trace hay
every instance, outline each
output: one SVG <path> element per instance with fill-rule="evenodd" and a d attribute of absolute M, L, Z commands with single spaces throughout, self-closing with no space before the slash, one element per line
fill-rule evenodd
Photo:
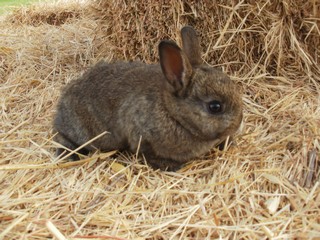
<path fill-rule="evenodd" d="M 279 1 L 243 1 L 231 3 L 227 1 L 203 1 L 198 3 L 183 1 L 160 1 L 99 1 L 88 3 L 77 1 L 39 4 L 26 8 L 21 8 L 0 19 L 0 92 L 1 96 L 0 147 L 0 239 L 41 239 L 53 237 L 61 239 L 215 239 L 320 238 L 319 136 L 320 114 L 319 86 L 320 82 L 319 58 L 320 54 L 320 4 L 316 1 L 289 0 Z M 134 155 L 107 153 L 96 153 L 81 161 L 71 164 L 54 158 L 52 147 L 57 145 L 52 141 L 51 122 L 61 87 L 99 60 L 136 59 L 152 62 L 157 60 L 156 45 L 161 38 L 179 39 L 179 29 L 186 24 L 193 25 L 199 31 L 204 52 L 203 57 L 208 64 L 221 66 L 244 90 L 244 126 L 241 134 L 236 137 L 236 144 L 223 151 L 214 151 L 177 172 L 153 171 Z"/>

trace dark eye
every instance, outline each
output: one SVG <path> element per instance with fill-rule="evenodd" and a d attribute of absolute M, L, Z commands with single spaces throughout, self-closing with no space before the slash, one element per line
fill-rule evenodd
<path fill-rule="evenodd" d="M 208 103 L 208 111 L 213 114 L 220 113 L 223 111 L 222 103 L 220 101 L 214 100 Z"/>

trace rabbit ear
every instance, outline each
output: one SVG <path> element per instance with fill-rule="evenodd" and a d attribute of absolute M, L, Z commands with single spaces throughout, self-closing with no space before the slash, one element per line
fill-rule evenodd
<path fill-rule="evenodd" d="M 187 57 L 178 46 L 174 42 L 170 41 L 161 41 L 159 45 L 159 50 L 160 62 L 162 70 L 168 81 L 175 89 L 175 90 L 180 91 L 184 89 L 188 85 L 190 78 L 192 74 L 192 68 Z"/>
<path fill-rule="evenodd" d="M 181 37 L 182 39 L 183 49 L 187 56 L 192 66 L 194 67 L 198 66 L 202 64 L 201 54 L 199 41 L 197 36 L 197 32 L 190 26 L 186 26 L 181 29 Z"/>

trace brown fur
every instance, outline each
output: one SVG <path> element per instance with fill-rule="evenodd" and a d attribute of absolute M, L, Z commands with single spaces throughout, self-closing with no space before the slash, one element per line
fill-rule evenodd
<path fill-rule="evenodd" d="M 103 62 L 99 63 L 77 80 L 73 81 L 65 88 L 60 100 L 54 122 L 54 130 L 57 134 L 55 140 L 68 148 L 73 150 L 104 131 L 108 131 L 108 133 L 83 149 L 82 154 L 97 148 L 103 151 L 115 150 L 113 149 L 136 151 L 141 138 L 140 151 L 145 155 L 148 162 L 156 168 L 171 170 L 175 170 L 188 161 L 207 152 L 211 148 L 222 142 L 226 137 L 235 133 L 242 120 L 242 103 L 241 96 L 237 87 L 225 74 L 218 70 L 207 66 L 201 65 L 200 48 L 196 33 L 191 27 L 187 26 L 181 30 L 183 45 L 183 51 L 172 41 L 162 41 L 159 46 L 160 65 L 148 65 L 138 62 L 122 62 L 110 64 Z M 223 112 L 213 113 L 208 110 L 208 103 L 214 100 L 219 101 L 223 106 Z M 58 149 L 56 154 L 61 154 L 64 149 Z M 77 155 L 73 155 L 73 159 L 77 159 Z"/>

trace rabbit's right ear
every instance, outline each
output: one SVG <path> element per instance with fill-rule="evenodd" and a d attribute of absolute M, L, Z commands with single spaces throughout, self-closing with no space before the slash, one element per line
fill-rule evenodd
<path fill-rule="evenodd" d="M 181 36 L 182 40 L 183 50 L 186 54 L 192 66 L 194 67 L 198 66 L 202 64 L 201 54 L 200 47 L 199 38 L 198 40 L 197 32 L 190 26 L 184 26 L 181 30 Z"/>
<path fill-rule="evenodd" d="M 187 57 L 181 49 L 177 45 L 177 44 L 171 41 L 164 40 L 160 42 L 159 47 L 159 54 L 161 67 L 163 72 L 169 83 L 173 86 L 176 91 L 182 91 L 188 86 L 193 70 L 191 65 Z"/>

